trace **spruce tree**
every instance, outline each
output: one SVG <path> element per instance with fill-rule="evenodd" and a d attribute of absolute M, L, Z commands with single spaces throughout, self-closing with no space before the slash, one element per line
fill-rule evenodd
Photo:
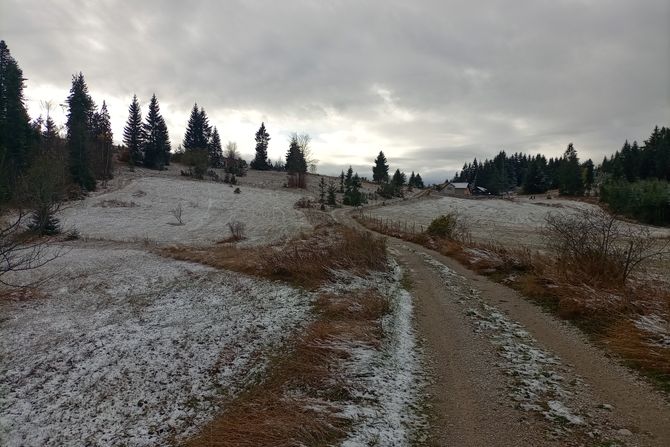
<path fill-rule="evenodd" d="M 210 166 L 216 168 L 221 168 L 223 165 L 223 154 L 221 142 L 219 134 L 217 128 L 213 126 L 211 137 L 208 146 L 208 157 Z"/>
<path fill-rule="evenodd" d="M 425 187 L 423 180 L 419 173 L 417 173 L 415 177 L 414 186 L 419 189 L 424 189 Z"/>
<path fill-rule="evenodd" d="M 307 173 L 307 164 L 303 153 L 298 142 L 297 138 L 292 137 L 290 142 L 289 149 L 286 156 L 286 171 L 290 173 Z"/>
<path fill-rule="evenodd" d="M 198 109 L 197 103 L 194 105 L 190 115 L 183 143 L 183 147 L 186 152 L 196 150 L 207 150 L 211 134 L 211 128 L 209 124 L 207 116 L 203 108 Z"/>
<path fill-rule="evenodd" d="M 412 171 L 408 181 L 408 185 L 410 188 L 415 187 L 415 181 L 416 179 L 414 171 Z"/>
<path fill-rule="evenodd" d="M 166 124 L 161 114 L 159 104 L 156 95 L 153 93 L 149 106 L 145 122 L 142 126 L 142 135 L 144 158 L 144 166 L 151 169 L 161 169 L 169 163 L 170 142 Z"/>
<path fill-rule="evenodd" d="M 405 185 L 406 181 L 406 175 L 403 173 L 398 169 L 397 169 L 394 174 L 392 178 L 391 183 L 395 185 L 398 189 Z"/>
<path fill-rule="evenodd" d="M 570 143 L 567 148 L 560 162 L 559 169 L 559 190 L 560 194 L 571 195 L 582 195 L 584 189 L 582 179 L 582 174 L 577 153 L 572 143 Z"/>
<path fill-rule="evenodd" d="M 319 186 L 319 198 L 320 208 L 322 211 L 325 210 L 326 196 L 326 185 L 325 180 L 322 176 L 320 179 Z"/>
<path fill-rule="evenodd" d="M 143 132 L 140 106 L 136 95 L 134 95 L 129 108 L 129 113 L 123 135 L 123 140 L 129 152 L 129 162 L 131 166 L 136 166 L 142 164 L 143 160 Z"/>
<path fill-rule="evenodd" d="M 337 202 L 336 201 L 336 192 L 337 190 L 334 183 L 331 181 L 328 187 L 327 196 L 327 204 L 330 206 L 336 206 Z"/>
<path fill-rule="evenodd" d="M 272 168 L 272 164 L 271 164 L 267 153 L 270 136 L 265 127 L 264 121 L 255 135 L 256 146 L 255 149 L 256 152 L 255 157 L 250 164 L 251 169 L 260 170 L 268 170 Z"/>
<path fill-rule="evenodd" d="M 23 73 L 3 39 L 0 43 L 0 202 L 8 199 L 16 191 L 17 181 L 27 169 L 30 161 L 31 133 L 30 120 L 25 106 L 23 93 L 24 85 Z"/>
<path fill-rule="evenodd" d="M 73 75 L 71 90 L 67 99 L 68 110 L 67 121 L 67 141 L 69 153 L 69 167 L 73 183 L 88 191 L 94 190 L 96 185 L 89 157 L 92 137 L 91 126 L 95 106 L 88 90 L 83 74 L 79 73 L 78 75 Z"/>
<path fill-rule="evenodd" d="M 345 191 L 345 174 L 343 170 L 342 169 L 339 179 L 339 191 L 340 193 L 344 193 Z"/>
<path fill-rule="evenodd" d="M 377 183 L 387 182 L 389 178 L 389 172 L 388 174 L 389 167 L 388 163 L 383 151 L 380 151 L 376 159 L 375 160 L 375 164 L 372 169 L 373 171 L 373 181 Z"/>
<path fill-rule="evenodd" d="M 110 116 L 104 100 L 99 112 L 94 113 L 93 139 L 94 143 L 93 166 L 96 178 L 104 180 L 108 180 L 112 178 L 112 161 L 113 139 Z"/>

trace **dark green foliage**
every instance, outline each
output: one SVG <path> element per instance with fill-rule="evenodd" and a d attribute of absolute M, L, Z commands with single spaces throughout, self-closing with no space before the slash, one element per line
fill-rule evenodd
<path fill-rule="evenodd" d="M 345 174 L 342 170 L 339 179 L 339 191 L 340 193 L 344 193 L 345 191 Z"/>
<path fill-rule="evenodd" d="M 637 180 L 656 179 L 670 181 L 670 128 L 656 126 L 653 130 L 651 136 L 644 143 L 643 147 L 638 147 L 637 141 L 630 144 L 626 141 L 621 150 L 616 152 L 609 160 L 605 157 L 600 170 L 616 180 L 623 179 L 630 182 Z"/>
<path fill-rule="evenodd" d="M 358 174 L 354 174 L 351 165 L 347 171 L 346 177 L 344 179 L 344 192 L 343 203 L 344 205 L 357 206 L 366 202 L 365 195 L 360 190 L 362 183 Z"/>
<path fill-rule="evenodd" d="M 387 182 L 389 178 L 389 166 L 386 158 L 383 152 L 381 150 L 375 160 L 375 164 L 372 169 L 373 173 L 373 181 L 377 183 Z"/>
<path fill-rule="evenodd" d="M 417 173 L 415 177 L 414 183 L 413 186 L 419 189 L 424 189 L 425 187 L 424 183 L 419 173 Z"/>
<path fill-rule="evenodd" d="M 151 99 L 146 120 L 142 127 L 142 133 L 144 160 L 144 166 L 151 169 L 157 169 L 162 170 L 165 166 L 169 164 L 170 150 L 170 144 L 168 130 L 164 119 L 161 114 L 159 104 L 155 93 Z"/>
<path fill-rule="evenodd" d="M 100 111 L 94 113 L 93 120 L 93 144 L 92 165 L 96 178 L 104 180 L 108 180 L 112 178 L 112 163 L 113 141 L 113 136 L 111 127 L 110 116 L 107 109 L 106 103 L 103 101 Z M 47 129 L 43 138 L 47 141 L 47 144 L 51 145 L 50 140 L 55 138 L 47 133 L 49 127 L 48 123 L 50 118 L 47 118 Z"/>
<path fill-rule="evenodd" d="M 578 196 L 583 195 L 584 189 L 582 178 L 582 172 L 577 154 L 572 143 L 570 143 L 567 148 L 560 163 L 558 175 L 559 181 L 559 190 L 560 194 Z"/>
<path fill-rule="evenodd" d="M 185 151 L 182 157 L 182 163 L 189 166 L 189 175 L 190 175 L 197 179 L 203 179 L 207 170 L 208 162 L 208 152 L 203 149 L 190 149 L 192 150 Z"/>
<path fill-rule="evenodd" d="M 71 89 L 67 101 L 69 110 L 67 117 L 67 142 L 69 153 L 69 164 L 70 172 L 73 183 L 88 191 L 95 190 L 96 182 L 92 169 L 89 155 L 93 137 L 91 128 L 95 106 L 88 92 L 88 88 L 85 82 L 83 73 L 73 76 Z"/>
<path fill-rule="evenodd" d="M 255 135 L 256 146 L 255 149 L 256 152 L 255 157 L 250 164 L 251 169 L 260 170 L 269 170 L 273 167 L 268 158 L 267 152 L 270 136 L 263 123 Z"/>
<path fill-rule="evenodd" d="M 45 154 L 39 155 L 28 172 L 25 180 L 24 193 L 25 198 L 32 210 L 30 216 L 29 229 L 39 235 L 52 235 L 60 233 L 60 225 L 56 215 L 64 199 L 67 185 L 67 176 L 65 164 L 59 154 Z"/>
<path fill-rule="evenodd" d="M 18 181 L 22 174 L 26 172 L 30 161 L 33 135 L 23 96 L 24 80 L 22 71 L 11 54 L 4 40 L 0 44 L 0 202 L 6 201 L 15 194 Z"/>
<path fill-rule="evenodd" d="M 123 140 L 129 152 L 129 162 L 131 166 L 141 165 L 143 162 L 143 132 L 141 112 L 140 106 L 136 95 L 135 94 L 129 108 L 129 113 L 123 135 Z"/>
<path fill-rule="evenodd" d="M 209 124 L 206 113 L 203 108 L 198 109 L 197 103 L 194 105 L 190 115 L 183 143 L 184 152 L 195 151 L 203 151 L 207 152 L 209 145 L 212 130 Z"/>
<path fill-rule="evenodd" d="M 458 220 L 456 214 L 449 214 L 445 215 L 442 215 L 434 219 L 430 224 L 426 230 L 426 233 L 432 236 L 450 239 L 454 239 L 458 226 Z"/>
<path fill-rule="evenodd" d="M 613 212 L 622 214 L 639 220 L 645 223 L 656 225 L 670 225 L 670 182 L 658 179 L 627 182 L 621 179 L 607 182 L 601 186 L 601 200 L 607 204 Z"/>
<path fill-rule="evenodd" d="M 218 131 L 215 126 L 212 131 L 210 140 L 208 146 L 208 150 L 209 166 L 216 168 L 221 168 L 223 165 L 223 154 L 221 142 L 220 137 Z"/>
<path fill-rule="evenodd" d="M 336 192 L 337 190 L 334 184 L 334 183 L 331 182 L 328 186 L 327 195 L 327 204 L 330 206 L 335 206 L 337 205 L 336 196 Z"/>
<path fill-rule="evenodd" d="M 484 187 L 494 194 L 500 194 L 508 191 L 512 188 L 521 186 L 525 177 L 528 167 L 529 160 L 527 156 L 518 153 L 508 157 L 505 151 L 501 151 L 491 160 L 486 160 L 481 164 L 475 159 L 473 163 L 468 163 L 464 165 L 463 170 L 454 177 L 452 181 L 457 182 L 466 182 L 476 186 Z"/>
<path fill-rule="evenodd" d="M 549 180 L 547 174 L 547 161 L 545 157 L 541 155 L 537 155 L 537 156 L 529 158 L 528 169 L 522 185 L 523 189 L 526 194 L 538 194 L 546 192 L 549 188 Z"/>
<path fill-rule="evenodd" d="M 584 187 L 586 191 L 590 191 L 593 186 L 595 179 L 595 169 L 593 161 L 590 159 L 583 163 L 582 168 L 582 174 Z"/>
<path fill-rule="evenodd" d="M 398 188 L 400 188 L 406 184 L 406 174 L 397 169 L 394 174 L 390 182 Z"/>
<path fill-rule="evenodd" d="M 292 137 L 290 142 L 289 149 L 286 156 L 286 163 L 285 168 L 287 172 L 292 173 L 307 173 L 307 164 L 302 150 L 296 137 Z"/>

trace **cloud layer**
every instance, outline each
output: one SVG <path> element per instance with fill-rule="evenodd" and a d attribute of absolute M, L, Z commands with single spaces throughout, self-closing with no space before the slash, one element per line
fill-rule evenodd
<path fill-rule="evenodd" d="M 287 150 L 286 137 L 291 131 L 309 132 L 324 173 L 333 172 L 348 164 L 359 166 L 364 176 L 378 150 L 384 150 L 393 168 L 420 171 L 425 178 L 440 181 L 473 157 L 491 157 L 500 149 L 559 155 L 571 141 L 583 157 L 599 159 L 620 147 L 624 139 L 644 139 L 655 125 L 670 125 L 670 4 L 665 0 L 612 0 L 426 1 L 254 1 L 69 1 L 5 0 L 1 16 L 2 34 L 28 79 L 26 95 L 33 115 L 40 114 L 40 100 L 64 101 L 72 73 L 83 71 L 96 102 L 107 100 L 118 140 L 132 95 L 136 92 L 145 105 L 155 91 L 166 116 L 174 147 L 181 142 L 188 114 L 195 100 L 204 107 L 225 140 L 236 140 L 245 154 L 253 153 L 253 133 L 264 120 L 272 136 L 270 155 L 277 159 Z"/>

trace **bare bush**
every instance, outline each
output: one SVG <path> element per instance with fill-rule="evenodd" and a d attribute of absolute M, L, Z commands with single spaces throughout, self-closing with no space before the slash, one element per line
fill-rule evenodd
<path fill-rule="evenodd" d="M 235 241 L 239 241 L 245 239 L 245 233 L 246 227 L 244 223 L 239 221 L 233 221 L 228 223 L 228 227 L 231 233 L 230 240 Z"/>
<path fill-rule="evenodd" d="M 20 210 L 18 216 L 9 221 L 3 220 L 0 212 L 0 284 L 11 286 L 16 286 L 3 278 L 7 273 L 31 270 L 38 268 L 59 257 L 62 253 L 57 249 L 48 251 L 47 246 L 42 239 L 24 235 L 22 226 L 25 214 Z"/>
<path fill-rule="evenodd" d="M 171 213 L 175 218 L 178 221 L 178 225 L 183 225 L 182 214 L 183 214 L 183 210 L 180 202 L 175 208 L 171 210 Z"/>
<path fill-rule="evenodd" d="M 614 216 L 599 210 L 585 210 L 575 214 L 562 214 L 552 213 L 547 216 L 543 234 L 548 247 L 557 255 L 557 266 L 565 273 L 581 274 L 590 280 L 623 283 L 648 260 L 668 253 L 668 243 L 651 237 L 649 229 L 643 226 L 626 224 Z"/>

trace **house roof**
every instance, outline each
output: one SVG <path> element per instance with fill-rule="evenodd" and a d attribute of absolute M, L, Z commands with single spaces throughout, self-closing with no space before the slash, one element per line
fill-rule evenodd
<path fill-rule="evenodd" d="M 465 182 L 451 182 L 453 183 L 449 183 L 454 186 L 455 189 L 466 189 L 469 187 L 469 183 Z"/>

